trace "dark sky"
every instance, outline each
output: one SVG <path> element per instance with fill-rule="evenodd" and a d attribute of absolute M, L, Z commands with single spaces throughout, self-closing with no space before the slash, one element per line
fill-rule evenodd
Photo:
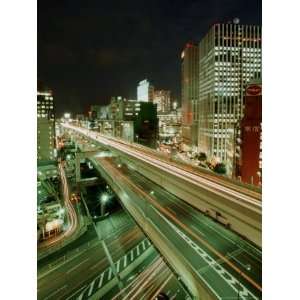
<path fill-rule="evenodd" d="M 227 22 L 235 17 L 239 17 L 242 24 L 261 24 L 261 0 L 204 0 L 200 1 L 190 0 L 138 0 L 80 0 L 54 0 L 50 1 L 38 0 L 38 78 L 46 85 L 53 90 L 58 114 L 68 110 L 74 113 L 87 112 L 90 104 L 107 104 L 112 96 L 120 95 L 126 97 L 136 99 L 136 87 L 139 81 L 146 78 L 152 82 L 156 88 L 170 89 L 173 97 L 180 99 L 180 54 L 185 43 L 191 40 L 198 42 L 204 35 L 213 23 Z"/>

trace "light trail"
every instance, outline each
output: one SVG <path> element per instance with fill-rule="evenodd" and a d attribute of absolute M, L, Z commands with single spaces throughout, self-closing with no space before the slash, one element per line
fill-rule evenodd
<path fill-rule="evenodd" d="M 161 257 L 160 257 L 146 269 L 141 273 L 128 285 L 121 291 L 116 295 L 114 297 L 112 300 L 116 300 L 120 299 L 125 300 L 129 297 L 130 300 L 134 298 L 146 284 L 150 282 L 153 277 L 159 272 L 160 272 L 162 268 L 166 266 Z M 130 290 L 125 297 L 123 296 L 130 287 Z"/>
<path fill-rule="evenodd" d="M 153 166 L 161 169 L 169 173 L 207 190 L 212 193 L 213 193 L 230 201 L 238 204 L 248 208 L 256 212 L 261 213 L 261 201 L 254 198 L 250 196 L 246 195 L 241 192 L 231 188 L 224 186 L 220 180 L 219 180 L 218 184 L 215 180 L 208 179 L 185 170 L 173 164 L 168 163 L 139 150 L 132 149 L 132 145 L 128 145 L 113 138 L 108 138 L 103 136 L 98 133 L 95 133 L 85 129 L 79 128 L 69 125 L 62 125 L 80 133 L 98 142 L 116 149 L 139 160 L 143 161 Z"/>
<path fill-rule="evenodd" d="M 66 231 L 64 233 L 50 239 L 46 241 L 41 245 L 40 249 L 49 248 L 53 247 L 54 246 L 62 240 L 66 238 L 71 236 L 76 230 L 78 225 L 78 220 L 77 215 L 72 203 L 71 203 L 68 184 L 64 170 L 64 167 L 62 162 L 59 163 L 59 168 L 60 172 L 63 191 L 65 208 L 66 208 L 68 215 L 68 227 Z"/>
<path fill-rule="evenodd" d="M 187 233 L 194 239 L 198 242 L 206 247 L 222 261 L 228 265 L 232 269 L 235 271 L 253 286 L 258 290 L 261 291 L 263 288 L 244 272 L 233 263 L 225 256 L 216 249 L 209 243 L 197 234 L 185 224 L 174 215 L 173 214 L 168 207 L 164 207 L 153 198 L 147 193 L 139 187 L 132 183 L 128 178 L 124 176 L 118 168 L 114 168 L 108 164 L 107 160 L 102 159 L 101 164 L 104 168 L 109 169 L 113 173 L 114 173 L 116 177 L 123 180 L 127 185 L 131 187 L 138 193 L 148 200 L 149 204 L 150 203 L 170 221 L 174 224 L 178 225 L 181 228 Z"/>

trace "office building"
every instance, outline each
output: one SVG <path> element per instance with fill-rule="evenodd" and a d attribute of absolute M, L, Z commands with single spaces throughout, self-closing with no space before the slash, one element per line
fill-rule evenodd
<path fill-rule="evenodd" d="M 150 84 L 150 82 L 146 79 L 140 82 L 139 83 L 137 89 L 137 100 L 141 102 L 153 102 L 154 96 L 154 86 Z"/>
<path fill-rule="evenodd" d="M 169 112 L 171 108 L 170 91 L 168 90 L 155 90 L 154 92 L 154 96 L 153 103 L 157 105 L 157 112 L 160 113 L 167 113 Z"/>
<path fill-rule="evenodd" d="M 198 46 L 192 43 L 187 43 L 184 49 L 181 54 L 181 92 L 182 114 L 182 132 L 183 144 L 187 150 L 193 148 L 197 147 L 197 140 L 198 136 L 197 132 L 198 124 L 198 109 L 199 87 L 199 51 Z"/>
<path fill-rule="evenodd" d="M 244 94 L 245 88 L 248 83 L 255 79 L 261 78 L 261 26 L 249 25 L 229 24 L 215 24 L 209 31 L 199 44 L 199 119 L 198 142 L 198 151 L 205 152 L 209 158 L 214 158 L 219 161 L 228 161 L 226 146 L 232 144 L 227 140 L 233 137 L 231 132 L 237 122 L 239 122 L 243 116 Z"/>
<path fill-rule="evenodd" d="M 161 142 L 168 141 L 179 142 L 179 141 L 181 134 L 181 128 L 182 120 L 181 111 L 182 110 L 178 109 L 177 110 L 173 110 L 167 113 L 160 113 L 157 115 L 159 120 L 159 139 Z"/>
<path fill-rule="evenodd" d="M 52 91 L 43 89 L 37 91 L 37 157 L 38 161 L 49 161 L 55 159 L 55 127 L 54 104 Z"/>
<path fill-rule="evenodd" d="M 150 147 L 155 148 L 156 146 L 158 135 L 158 128 L 157 107 L 154 103 L 148 102 L 142 102 L 119 97 L 112 97 L 111 102 L 105 110 L 108 118 L 98 120 L 99 128 L 100 132 L 108 135 L 122 138 L 129 141 L 134 141 Z"/>
<path fill-rule="evenodd" d="M 244 115 L 237 129 L 237 138 L 236 161 L 236 176 L 240 178 L 245 183 L 258 185 L 261 183 L 262 171 L 262 130 L 261 126 L 262 118 L 262 91 L 261 82 L 252 83 L 247 86 L 244 101 L 245 108 L 244 109 Z"/>

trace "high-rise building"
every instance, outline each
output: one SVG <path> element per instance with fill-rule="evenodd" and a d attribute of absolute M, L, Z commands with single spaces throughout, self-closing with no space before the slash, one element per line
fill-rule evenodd
<path fill-rule="evenodd" d="M 232 138 L 232 134 L 230 134 L 236 123 L 240 121 L 243 115 L 244 95 L 245 88 L 248 83 L 254 79 L 261 78 L 261 27 L 256 25 L 244 25 L 227 23 L 229 24 L 215 24 L 209 31 L 199 44 L 199 121 L 198 150 L 206 153 L 208 157 L 215 158 L 222 161 L 228 161 L 227 152 L 228 139 Z"/>
<path fill-rule="evenodd" d="M 107 109 L 107 117 L 100 119 L 99 123 L 100 131 L 106 135 L 110 131 L 109 135 L 123 138 L 129 141 L 135 141 L 150 147 L 155 148 L 157 144 L 158 134 L 158 128 L 157 107 L 154 103 L 148 102 L 142 102 L 135 100 L 126 99 L 119 96 L 120 97 L 112 97 Z"/>
<path fill-rule="evenodd" d="M 197 140 L 198 136 L 197 132 L 198 124 L 198 114 L 199 82 L 199 51 L 198 46 L 192 43 L 187 43 L 181 55 L 181 92 L 182 114 L 182 132 L 183 144 L 189 148 L 197 146 Z"/>
<path fill-rule="evenodd" d="M 38 161 L 47 161 L 52 160 L 56 157 L 54 156 L 55 142 L 55 126 L 54 103 L 53 98 L 52 91 L 44 89 L 45 90 L 38 90 L 37 95 L 37 157 Z"/>
<path fill-rule="evenodd" d="M 168 90 L 155 90 L 154 92 L 154 96 L 153 103 L 157 105 L 157 112 L 160 113 L 167 113 L 170 111 L 171 107 L 170 95 L 170 91 Z"/>
<path fill-rule="evenodd" d="M 139 82 L 137 89 L 137 100 L 141 102 L 153 102 L 154 94 L 154 86 L 150 84 L 150 82 L 146 79 L 144 80 Z"/>
<path fill-rule="evenodd" d="M 262 133 L 261 127 L 262 117 L 262 91 L 261 82 L 249 84 L 246 89 L 246 93 L 244 99 L 244 115 L 240 123 L 237 127 L 237 132 L 236 136 L 237 140 L 236 153 L 236 172 L 235 176 L 239 176 L 243 182 L 256 185 L 260 184 L 262 175 L 262 139 L 261 141 Z"/>

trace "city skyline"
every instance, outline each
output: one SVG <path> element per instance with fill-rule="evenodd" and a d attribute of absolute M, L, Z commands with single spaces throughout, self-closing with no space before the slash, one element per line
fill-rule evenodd
<path fill-rule="evenodd" d="M 82 8 L 72 1 L 72 7 L 66 3 L 67 17 L 64 9 L 55 4 L 49 12 L 55 18 L 48 20 L 54 40 L 58 41 L 54 48 L 38 50 L 37 135 L 37 298 L 41 300 L 71 299 L 198 299 L 262 299 L 262 152 L 261 106 L 262 100 L 261 65 L 261 26 L 254 22 L 246 0 L 242 10 L 248 17 L 248 24 L 235 0 L 229 0 L 225 5 L 195 1 L 159 1 L 122 3 L 118 8 L 105 4 L 96 4 Z M 60 87 L 48 79 L 54 66 Z M 64 18 L 63 32 L 59 34 L 60 18 Z M 46 22 L 45 14 L 39 14 L 39 22 Z M 39 39 L 39 46 L 47 41 L 47 36 Z M 201 8 L 207 17 L 202 20 Z M 74 23 L 69 17 L 75 13 Z M 39 25 L 40 33 L 45 27 Z"/>
<path fill-rule="evenodd" d="M 72 113 L 87 112 L 90 103 L 104 105 L 108 103 L 112 95 L 121 95 L 127 98 L 135 99 L 137 82 L 147 78 L 156 86 L 170 90 L 174 99 L 181 100 L 180 93 L 181 74 L 180 69 L 180 53 L 188 41 L 198 42 L 207 32 L 211 26 L 215 23 L 232 21 L 234 17 L 239 17 L 242 24 L 261 25 L 261 8 L 260 1 L 245 1 L 241 2 L 232 0 L 225 6 L 217 3 L 188 1 L 184 3 L 177 1 L 171 3 L 167 1 L 157 3 L 135 2 L 121 6 L 110 4 L 92 4 L 84 8 L 72 2 L 72 7 L 66 3 L 49 5 L 38 1 L 38 78 L 51 88 L 57 103 L 56 107 L 58 115 L 72 108 Z M 205 17 L 200 13 L 205 9 Z"/>

